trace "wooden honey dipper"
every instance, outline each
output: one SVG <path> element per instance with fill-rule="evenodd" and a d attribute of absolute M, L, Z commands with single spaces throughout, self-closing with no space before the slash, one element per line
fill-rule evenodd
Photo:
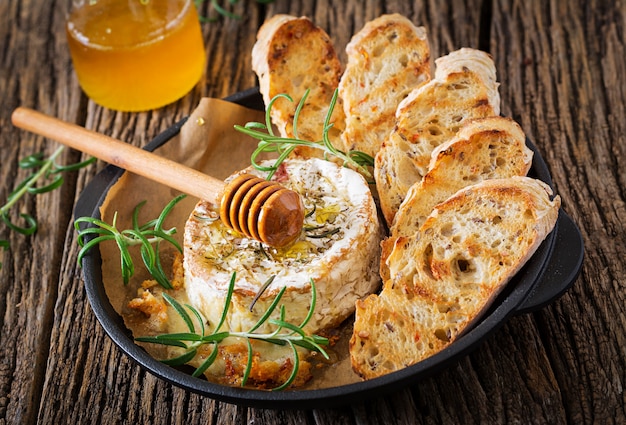
<path fill-rule="evenodd" d="M 74 124 L 68 123 L 28 108 L 19 107 L 12 113 L 12 121 L 15 126 L 54 140 L 129 171 L 170 187 L 220 206 L 220 218 L 226 226 L 254 239 L 274 247 L 284 247 L 297 239 L 301 232 L 304 220 L 304 208 L 299 195 L 277 183 L 247 174 L 240 175 L 227 184 L 220 180 L 170 160 L 102 134 L 87 129 Z"/>

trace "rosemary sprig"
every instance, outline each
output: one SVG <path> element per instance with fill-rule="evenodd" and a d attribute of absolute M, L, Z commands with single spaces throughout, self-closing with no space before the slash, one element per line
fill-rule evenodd
<path fill-rule="evenodd" d="M 240 19 L 243 17 L 237 14 L 228 11 L 224 6 L 222 6 L 218 0 L 210 0 L 210 5 L 220 16 L 235 19 Z M 201 22 L 214 22 L 218 20 L 219 16 L 212 18 L 201 16 L 200 19 Z M 256 0 L 257 3 L 262 4 L 268 4 L 273 2 L 275 0 Z M 198 9 L 205 0 L 194 0 L 195 5 Z M 238 4 L 238 0 L 227 0 L 230 5 Z"/>
<path fill-rule="evenodd" d="M 338 90 L 334 91 L 323 126 L 322 139 L 317 141 L 302 140 L 298 136 L 297 129 L 299 116 L 310 90 L 307 90 L 297 106 L 294 114 L 293 127 L 294 138 L 287 138 L 275 135 L 271 123 L 271 109 L 277 100 L 283 98 L 293 102 L 292 98 L 287 94 L 279 94 L 272 98 L 266 108 L 265 117 L 265 123 L 249 122 L 243 126 L 235 125 L 236 130 L 259 140 L 258 146 L 251 156 L 251 163 L 256 169 L 269 173 L 266 179 L 271 179 L 280 165 L 292 152 L 297 146 L 305 146 L 321 150 L 326 158 L 333 157 L 339 159 L 344 166 L 352 166 L 371 182 L 372 175 L 368 168 L 374 165 L 373 157 L 361 151 L 352 150 L 347 153 L 335 148 L 329 138 L 329 132 L 333 125 L 330 120 L 338 98 Z M 278 157 L 272 165 L 266 167 L 259 164 L 257 159 L 261 153 L 277 153 Z"/>
<path fill-rule="evenodd" d="M 137 205 L 134 210 L 132 220 L 133 228 L 121 231 L 116 228 L 117 211 L 114 215 L 112 224 L 108 224 L 99 219 L 91 217 L 81 217 L 76 220 L 74 226 L 78 233 L 78 242 L 81 247 L 78 256 L 78 263 L 81 264 L 83 258 L 91 248 L 103 241 L 112 240 L 116 242 L 120 251 L 121 268 L 124 284 L 127 284 L 134 273 L 134 264 L 129 249 L 132 245 L 140 245 L 141 256 L 146 268 L 158 283 L 166 289 L 171 289 L 172 286 L 163 269 L 160 258 L 160 245 L 162 241 L 170 242 L 179 252 L 183 252 L 180 246 L 173 236 L 176 232 L 176 228 L 163 229 L 164 221 L 174 206 L 187 195 L 182 194 L 171 200 L 162 211 L 157 219 L 153 219 L 142 225 L 139 225 L 138 216 L 140 208 L 144 205 L 145 201 Z M 88 227 L 80 226 L 87 223 Z"/>
<path fill-rule="evenodd" d="M 193 376 L 200 376 L 213 364 L 218 354 L 218 344 L 230 337 L 245 339 L 248 349 L 248 360 L 243 374 L 241 386 L 245 386 L 251 373 L 253 353 L 251 341 L 255 340 L 290 347 L 293 353 L 293 369 L 288 379 L 282 384 L 272 390 L 281 390 L 289 387 L 296 377 L 299 369 L 299 358 L 296 346 L 321 353 L 324 358 L 329 359 L 328 355 L 322 346 L 329 345 L 328 339 L 317 335 L 307 335 L 303 329 L 313 316 L 316 302 L 316 291 L 314 282 L 311 278 L 311 301 L 308 314 L 299 326 L 293 325 L 285 320 L 285 305 L 277 306 L 287 287 L 282 288 L 259 320 L 246 332 L 233 332 L 221 329 L 225 321 L 230 305 L 237 275 L 233 271 L 223 309 L 219 322 L 209 334 L 205 326 L 206 321 L 197 309 L 188 304 L 182 305 L 172 297 L 163 291 L 163 297 L 181 317 L 187 326 L 189 332 L 164 334 L 134 338 L 136 341 L 178 347 L 185 349 L 184 353 L 174 358 L 161 361 L 172 366 L 183 365 L 191 361 L 197 354 L 200 347 L 209 344 L 213 347 L 209 356 L 195 369 Z M 258 329 L 266 323 L 276 326 L 274 331 L 267 333 L 255 333 Z M 270 319 L 271 314 L 278 308 L 279 314 L 279 319 Z M 197 330 L 188 311 L 194 316 L 201 329 Z"/>
<path fill-rule="evenodd" d="M 88 165 L 96 161 L 96 157 L 84 161 L 68 165 L 60 165 L 56 163 L 56 160 L 62 152 L 65 147 L 61 146 L 54 151 L 47 159 L 42 153 L 38 153 L 27 156 L 19 161 L 19 167 L 23 169 L 31 169 L 33 172 L 21 182 L 16 187 L 8 196 L 7 201 L 4 205 L 0 207 L 0 218 L 5 225 L 9 229 L 25 235 L 32 235 L 37 231 L 38 227 L 37 219 L 28 213 L 20 213 L 19 216 L 24 221 L 24 225 L 19 225 L 11 221 L 9 214 L 10 210 L 15 206 L 22 197 L 28 194 L 33 195 L 37 195 L 46 193 L 58 188 L 63 185 L 64 181 L 63 172 L 75 171 Z M 4 239 L 0 241 L 0 249 L 9 250 L 9 241 Z M 3 266 L 0 262 L 0 268 Z"/>

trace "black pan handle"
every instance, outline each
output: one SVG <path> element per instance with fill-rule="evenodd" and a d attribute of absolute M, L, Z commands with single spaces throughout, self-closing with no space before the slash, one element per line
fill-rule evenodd
<path fill-rule="evenodd" d="M 571 218 L 561 209 L 559 213 L 555 243 L 552 254 L 545 271 L 525 300 L 516 310 L 515 314 L 525 314 L 539 309 L 557 299 L 569 288 L 579 276 L 583 261 L 584 253 L 584 246 L 582 236 L 578 228 Z"/>

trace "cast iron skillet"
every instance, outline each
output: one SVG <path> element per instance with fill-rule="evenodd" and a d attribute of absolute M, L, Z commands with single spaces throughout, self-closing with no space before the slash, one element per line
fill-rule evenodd
<path fill-rule="evenodd" d="M 275 392 L 246 389 L 215 384 L 165 365 L 152 357 L 134 342 L 130 331 L 124 326 L 122 318 L 114 311 L 107 298 L 102 280 L 100 251 L 95 248 L 85 257 L 82 264 L 87 295 L 95 315 L 108 335 L 119 348 L 145 369 L 157 376 L 184 389 L 222 401 L 250 407 L 286 409 L 302 409 L 328 407 L 362 401 L 367 398 L 378 396 L 414 383 L 444 368 L 468 353 L 512 316 L 536 310 L 556 299 L 574 283 L 581 269 L 584 249 L 581 234 L 571 218 L 561 210 L 554 230 L 541 245 L 535 254 L 513 279 L 482 320 L 468 332 L 441 352 L 417 364 L 379 378 L 332 388 Z M 111 165 L 100 172 L 83 191 L 75 207 L 75 217 L 90 216 L 99 218 L 99 207 L 111 185 L 117 181 L 124 171 Z M 534 154 L 533 164 L 529 175 L 542 180 L 552 187 L 552 182 L 547 166 L 534 145 L 527 139 L 527 144 Z M 247 107 L 263 110 L 264 105 L 257 88 L 234 95 L 225 99 Z M 178 133 L 185 120 L 182 120 L 158 136 L 144 148 L 151 151 L 165 143 Z"/>

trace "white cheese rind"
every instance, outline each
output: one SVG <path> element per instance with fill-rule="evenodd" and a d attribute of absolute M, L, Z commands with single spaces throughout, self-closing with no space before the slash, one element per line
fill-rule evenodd
<path fill-rule="evenodd" d="M 270 248 L 227 229 L 215 216 L 210 205 L 202 201 L 197 204 L 186 225 L 184 239 L 185 288 L 191 304 L 205 316 L 212 326 L 220 320 L 232 272 L 236 272 L 236 283 L 225 327 L 232 331 L 247 331 L 267 309 L 282 287 L 287 287 L 280 303 L 285 306 L 286 321 L 299 325 L 306 316 L 311 302 L 311 279 L 315 282 L 317 297 L 314 315 L 305 329 L 312 332 L 336 326 L 352 314 L 355 308 L 355 301 L 377 290 L 380 283 L 377 271 L 379 267 L 381 228 L 376 209 L 369 187 L 363 177 L 354 171 L 320 159 L 286 160 L 276 177 L 283 185 L 299 193 L 309 214 L 305 220 L 305 227 L 317 227 L 313 230 L 304 231 L 294 245 L 281 249 Z M 274 280 L 249 310 L 252 301 L 264 284 L 272 275 Z M 332 235 L 319 238 L 310 236 L 336 230 Z M 248 168 L 249 173 L 264 176 L 261 172 Z"/>

